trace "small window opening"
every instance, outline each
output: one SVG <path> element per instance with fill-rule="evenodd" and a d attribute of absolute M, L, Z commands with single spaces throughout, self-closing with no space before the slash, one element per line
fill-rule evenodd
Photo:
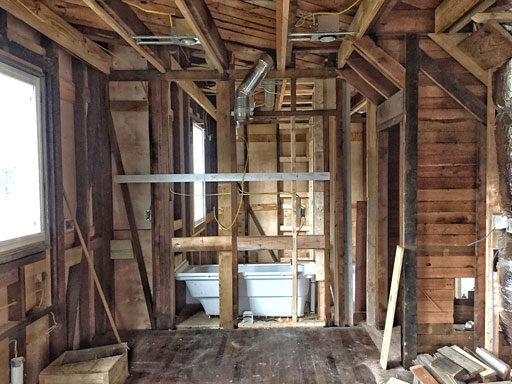
<path fill-rule="evenodd" d="M 193 123 L 193 174 L 205 174 L 205 132 L 199 124 Z M 205 182 L 199 182 L 194 182 L 194 196 L 193 200 L 194 204 L 194 221 L 196 225 L 202 222 L 206 219 L 206 207 L 205 186 Z"/>
<path fill-rule="evenodd" d="M 0 62 L 0 221 L 0 254 L 12 251 L 16 249 L 45 241 L 46 237 L 43 164 L 43 144 L 41 120 L 40 78 Z"/>

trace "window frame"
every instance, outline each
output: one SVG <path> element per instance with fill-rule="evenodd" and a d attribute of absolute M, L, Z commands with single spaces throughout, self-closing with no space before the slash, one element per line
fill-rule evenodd
<path fill-rule="evenodd" d="M 203 139 L 203 154 L 205 173 L 206 171 L 206 131 L 200 122 L 194 121 L 192 123 L 192 172 L 196 175 L 194 168 L 194 130 L 198 129 L 202 131 Z M 200 197 L 195 195 L 196 194 L 195 187 L 195 183 L 193 183 L 193 194 L 194 192 L 193 201 L 193 214 L 194 228 L 200 225 L 206 221 L 207 214 L 206 199 L 206 183 L 202 181 L 203 187 L 203 192 L 204 196 L 202 196 L 203 204 L 203 211 L 204 215 L 200 219 L 196 220 L 195 217 L 195 199 Z"/>
<path fill-rule="evenodd" d="M 0 72 L 5 75 L 10 76 L 18 80 L 26 82 L 36 87 L 36 99 L 38 147 L 39 171 L 39 180 L 40 190 L 39 194 L 40 204 L 40 232 L 6 240 L 0 241 L 0 263 L 7 262 L 32 254 L 43 251 L 49 247 L 50 241 L 50 218 L 48 204 L 49 183 L 48 176 L 47 117 L 47 107 L 44 95 L 46 94 L 46 78 L 42 70 L 38 67 L 23 63 L 13 58 L 2 56 L 0 54 Z"/>

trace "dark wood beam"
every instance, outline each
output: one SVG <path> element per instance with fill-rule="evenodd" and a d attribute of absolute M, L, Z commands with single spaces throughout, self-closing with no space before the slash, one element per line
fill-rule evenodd
<path fill-rule="evenodd" d="M 176 0 L 176 5 L 195 34 L 198 37 L 205 52 L 205 56 L 207 61 L 212 67 L 221 72 L 228 69 L 230 60 L 228 51 L 218 31 L 211 14 L 204 0 Z"/>
<path fill-rule="evenodd" d="M 450 96 L 479 121 L 485 124 L 487 117 L 487 109 L 485 103 L 480 100 L 463 85 L 458 82 L 450 73 L 422 50 L 419 51 L 420 60 L 420 67 L 423 73 L 446 92 Z"/>
<path fill-rule="evenodd" d="M 170 81 L 208 81 L 231 80 L 243 80 L 250 71 L 249 69 L 231 69 L 221 73 L 216 70 L 188 70 L 169 70 L 162 74 L 154 70 L 124 70 L 112 71 L 109 79 L 112 81 L 149 81 L 149 80 L 162 77 Z M 326 68 L 306 69 L 291 68 L 284 70 L 270 70 L 264 79 L 270 80 L 293 79 L 291 78 L 302 79 L 334 78 L 339 76 L 339 71 L 335 68 Z"/>
<path fill-rule="evenodd" d="M 403 296 L 402 317 L 402 363 L 405 368 L 410 367 L 417 354 L 417 175 L 418 153 L 418 106 L 419 92 L 418 87 L 419 81 L 420 53 L 417 35 L 409 34 L 406 37 L 406 73 L 405 96 L 405 124 L 401 125 L 402 136 L 400 152 L 403 169 L 400 178 L 400 189 L 402 217 L 401 228 L 401 243 L 405 249 L 402 273 Z"/>
<path fill-rule="evenodd" d="M 171 254 L 171 234 L 173 234 L 173 207 L 170 203 L 170 189 L 163 184 L 151 184 L 152 237 L 152 254 L 153 284 L 155 324 L 157 329 L 173 329 L 175 317 L 174 294 L 174 259 Z M 151 80 L 149 84 L 149 124 L 151 157 L 150 162 L 152 174 L 173 172 L 171 151 L 172 145 L 169 114 L 170 110 L 170 82 L 163 80 Z"/>
<path fill-rule="evenodd" d="M 302 116 L 306 117 L 327 115 L 332 116 L 336 115 L 336 109 L 328 110 L 308 110 L 286 111 L 267 111 L 255 110 L 253 116 L 256 117 L 290 117 L 294 116 L 298 117 Z"/>

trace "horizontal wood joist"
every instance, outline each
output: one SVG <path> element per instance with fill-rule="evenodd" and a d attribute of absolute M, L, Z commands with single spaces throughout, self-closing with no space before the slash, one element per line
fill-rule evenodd
<path fill-rule="evenodd" d="M 487 108 L 485 103 L 479 99 L 464 86 L 460 83 L 433 59 L 422 50 L 419 51 L 420 61 L 420 68 L 425 75 L 441 88 L 467 111 L 479 121 L 485 124 L 487 120 Z"/>
<path fill-rule="evenodd" d="M 212 236 L 208 237 L 194 237 L 172 238 L 172 248 L 173 252 L 204 251 L 224 251 L 231 250 L 232 244 L 232 240 L 231 236 Z M 237 237 L 238 251 L 275 250 L 292 250 L 293 242 L 292 236 L 241 236 Z M 323 235 L 306 235 L 302 236 L 297 236 L 297 249 L 323 249 L 325 246 L 325 240 Z"/>
<path fill-rule="evenodd" d="M 171 183 L 194 182 L 241 182 L 242 180 L 246 182 L 254 182 L 259 181 L 263 182 L 272 181 L 288 181 L 293 180 L 297 181 L 320 180 L 330 180 L 329 172 L 295 172 L 293 173 L 221 173 L 199 174 L 160 174 L 138 175 L 114 175 L 114 182 L 119 183 Z"/>
<path fill-rule="evenodd" d="M 152 70 L 126 70 L 112 71 L 110 78 L 111 81 L 146 81 L 157 78 L 162 77 L 170 81 L 208 81 L 231 80 L 243 80 L 250 71 L 250 69 L 230 69 L 222 73 L 216 70 L 170 70 L 163 73 Z M 301 69 L 294 68 L 283 70 L 270 70 L 264 78 L 268 80 L 297 79 L 335 78 L 339 76 L 339 71 L 335 68 Z"/>
<path fill-rule="evenodd" d="M 104 73 L 109 74 L 112 60 L 110 55 L 101 48 L 101 47 L 72 26 L 43 3 L 39 1 L 27 0 L 0 0 L 0 7 L 24 22 L 63 47 L 73 54 Z"/>

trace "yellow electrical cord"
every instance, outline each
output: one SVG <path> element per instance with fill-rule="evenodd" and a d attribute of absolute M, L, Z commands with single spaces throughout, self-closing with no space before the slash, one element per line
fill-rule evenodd
<path fill-rule="evenodd" d="M 173 21 L 172 17 L 176 14 L 171 12 L 166 12 L 148 9 L 138 4 L 130 2 L 126 0 L 122 0 L 122 2 L 127 4 L 140 10 L 147 13 L 159 15 L 167 16 L 169 17 L 170 25 L 171 29 L 173 26 Z"/>
<path fill-rule="evenodd" d="M 316 20 L 315 21 L 315 16 L 320 15 L 339 15 L 347 12 L 357 5 L 362 1 L 360 0 L 355 0 L 351 5 L 344 9 L 338 12 L 318 12 L 312 13 L 313 20 L 313 24 L 315 24 Z"/>

